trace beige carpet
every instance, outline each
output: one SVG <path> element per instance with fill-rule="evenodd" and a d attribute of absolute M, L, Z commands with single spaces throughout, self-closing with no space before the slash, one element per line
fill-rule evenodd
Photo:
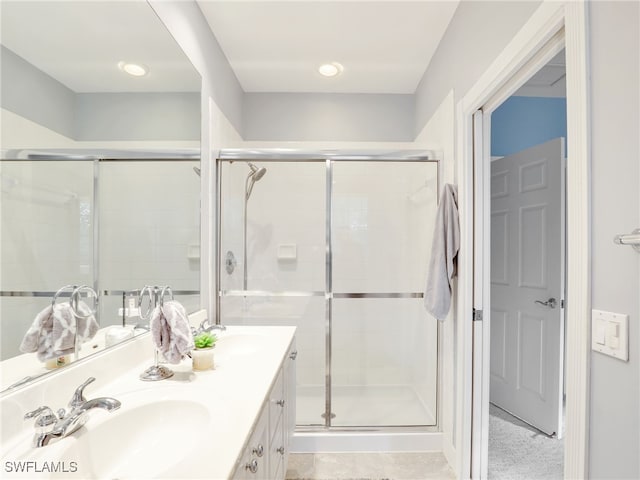
<path fill-rule="evenodd" d="M 492 480 L 535 480 L 539 479 L 552 480 L 563 478 L 563 466 L 564 448 L 563 441 L 555 438 L 551 438 L 494 405 L 490 405 L 488 478 Z"/>

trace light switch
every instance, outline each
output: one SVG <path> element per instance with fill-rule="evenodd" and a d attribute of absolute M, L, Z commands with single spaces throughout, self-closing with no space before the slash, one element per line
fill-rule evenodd
<path fill-rule="evenodd" d="M 606 345 L 613 349 L 618 349 L 620 344 L 619 339 L 620 324 L 615 321 L 609 321 L 607 327 L 608 332 L 606 340 Z"/>
<path fill-rule="evenodd" d="M 620 359 L 624 361 L 628 361 L 628 315 L 597 310 L 592 310 L 592 350 Z"/>
<path fill-rule="evenodd" d="M 598 321 L 594 326 L 594 339 L 593 337 L 594 342 L 600 345 L 605 345 L 606 341 L 606 335 L 605 333 L 606 331 L 604 322 L 600 321 Z"/>

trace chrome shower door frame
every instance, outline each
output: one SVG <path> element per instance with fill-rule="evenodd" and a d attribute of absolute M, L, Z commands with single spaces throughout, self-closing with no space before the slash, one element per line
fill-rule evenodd
<path fill-rule="evenodd" d="M 255 297 L 272 296 L 295 297 L 324 297 L 325 301 L 325 412 L 321 415 L 324 420 L 324 426 L 296 426 L 297 431 L 343 431 L 347 432 L 384 431 L 391 432 L 417 428 L 421 431 L 437 431 L 440 423 L 439 391 L 436 398 L 435 425 L 370 426 L 344 427 L 333 427 L 331 420 L 335 416 L 332 412 L 332 317 L 333 299 L 374 299 L 423 298 L 423 292 L 399 292 L 365 293 L 359 292 L 333 293 L 333 255 L 333 166 L 335 162 L 342 163 L 361 162 L 436 163 L 436 192 L 440 193 L 440 160 L 430 158 L 431 153 L 409 151 L 404 153 L 398 152 L 391 156 L 386 155 L 354 154 L 348 152 L 325 154 L 315 152 L 281 153 L 267 150 L 263 151 L 223 150 L 216 160 L 216 175 L 217 183 L 215 236 L 216 240 L 216 260 L 215 267 L 216 291 L 216 323 L 221 323 L 221 298 L 226 297 Z M 222 164 L 226 162 L 260 162 L 325 163 L 326 186 L 325 193 L 326 222 L 325 231 L 325 291 L 276 291 L 254 290 L 222 290 L 221 285 L 222 253 L 221 249 L 222 231 Z M 440 327 L 438 323 L 436 346 L 437 365 L 436 370 L 436 385 L 437 391 L 440 380 L 440 363 L 439 359 L 440 345 Z"/>

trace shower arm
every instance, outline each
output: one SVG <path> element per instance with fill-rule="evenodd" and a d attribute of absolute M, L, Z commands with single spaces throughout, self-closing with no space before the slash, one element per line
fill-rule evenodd
<path fill-rule="evenodd" d="M 244 207 L 243 212 L 243 276 L 243 290 L 246 291 L 247 289 L 247 277 L 248 273 L 247 264 L 247 208 L 250 192 L 248 188 L 250 179 L 251 180 L 255 172 L 252 171 L 246 178 L 245 183 Z"/>
<path fill-rule="evenodd" d="M 266 169 L 257 167 L 253 164 L 249 162 L 248 165 L 251 171 L 247 176 L 245 182 L 244 208 L 243 215 L 243 223 L 244 221 L 243 230 L 243 290 L 246 291 L 248 282 L 247 279 L 248 274 L 247 257 L 247 206 L 254 184 L 264 176 Z"/>

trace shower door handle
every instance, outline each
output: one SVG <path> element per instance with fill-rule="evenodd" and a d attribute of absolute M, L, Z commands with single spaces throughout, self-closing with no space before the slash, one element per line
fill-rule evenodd
<path fill-rule="evenodd" d="M 552 309 L 556 308 L 557 304 L 557 300 L 555 298 L 551 297 L 546 301 L 536 300 L 535 303 L 545 306 L 546 306 Z"/>

